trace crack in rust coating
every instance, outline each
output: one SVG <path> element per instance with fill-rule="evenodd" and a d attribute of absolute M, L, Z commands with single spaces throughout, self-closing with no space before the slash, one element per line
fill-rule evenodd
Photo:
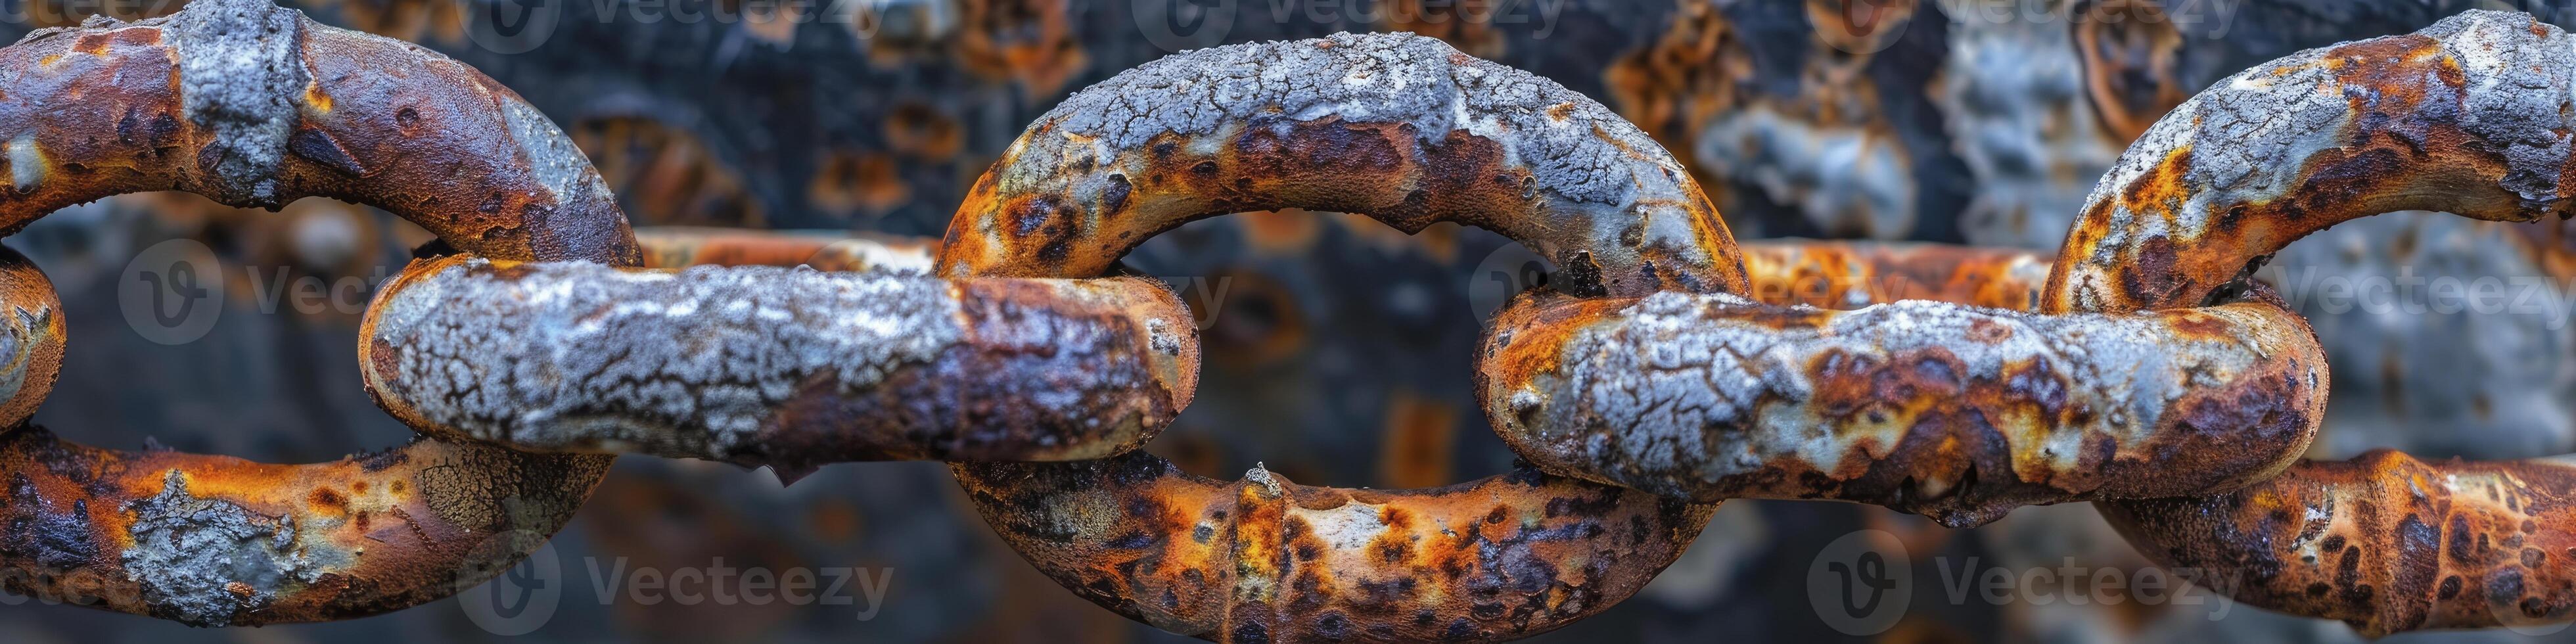
<path fill-rule="evenodd" d="M 1033 125 L 978 182 L 941 243 L 937 274 L 953 277 L 1087 277 L 1099 275 L 1153 234 L 1208 215 L 1287 207 L 1365 213 L 1409 233 L 1446 220 L 1497 230 L 1564 266 L 1555 288 L 1580 296 L 1743 290 L 1746 285 L 1736 244 L 1695 182 L 1659 145 L 1599 105 L 1548 80 L 1467 56 L 1436 40 L 1405 34 L 1339 35 L 1323 39 L 1225 46 L 1167 57 L 1080 92 Z M 1143 451 L 1090 462 L 954 464 L 951 470 L 1004 540 L 1066 588 L 1104 607 L 1166 630 L 1218 641 L 1494 641 L 1549 631 L 1623 601 L 1674 559 L 1715 507 L 1558 477 L 1532 470 L 1444 488 L 1391 492 L 1294 486 L 1258 468 L 1233 485 L 1191 477 Z"/>
<path fill-rule="evenodd" d="M 0 480 L 9 482 L 0 513 L 11 525 L 43 526 L 0 541 L 0 586 L 12 592 L 199 625 L 252 625 L 346 619 L 396 610 L 440 599 L 504 571 L 567 522 L 606 470 L 608 457 L 522 454 L 497 446 L 426 439 L 386 452 L 306 465 L 261 464 L 228 457 L 165 451 L 119 452 L 69 443 L 38 427 L 17 427 L 0 436 Z M 495 541 L 510 534 L 538 537 Z"/>
<path fill-rule="evenodd" d="M 1496 641 L 1535 635 L 1590 616 L 1631 595 L 1679 555 L 1717 507 L 1550 476 L 1531 470 L 1435 489 L 1388 491 L 1301 486 L 1258 468 L 1230 483 L 1195 477 L 1150 454 L 1136 452 L 1105 460 L 1057 464 L 955 465 L 955 470 L 987 520 L 1026 559 L 1071 591 L 1128 617 L 1176 633 L 1229 642 L 1360 641 Z"/>
<path fill-rule="evenodd" d="M 76 29 L 41 30 L 0 51 L 0 140 L 5 140 L 9 182 L 0 188 L 0 233 L 13 232 L 57 208 L 127 192 L 181 189 L 237 206 L 277 206 L 304 196 L 334 197 L 385 208 L 424 227 L 452 246 L 495 257 L 636 264 L 641 256 L 617 206 L 573 147 L 520 99 L 469 67 L 406 43 L 330 28 L 256 0 L 202 0 L 167 18 L 130 23 L 95 17 Z M 200 625 L 251 625 L 345 619 L 391 611 L 450 596 L 507 569 L 562 527 L 605 474 L 610 457 L 519 453 L 499 446 L 424 438 L 395 449 L 316 464 L 269 464 L 164 450 L 123 452 L 76 445 L 22 422 L 51 388 L 62 350 L 63 321 L 54 287 L 21 256 L 0 255 L 0 367 L 15 390 L 0 411 L 0 515 L 11 529 L 0 541 L 0 587 L 15 593 Z"/>
<path fill-rule="evenodd" d="M 2576 489 L 2576 464 L 2566 457 L 2502 462 L 2424 462 L 2394 451 L 2378 450 L 2344 462 L 2303 462 L 2272 480 L 2225 495 L 2098 503 L 2099 510 L 2142 553 L 2163 566 L 2229 575 L 2234 599 L 2267 609 L 2345 621 L 2367 638 L 2420 629 L 2542 625 L 2576 618 L 2576 512 L 2569 494 Z"/>
<path fill-rule="evenodd" d="M 626 452 L 796 467 L 845 460 L 1057 460 L 1104 457 L 1135 448 L 1185 406 L 1194 383 L 1197 345 L 1186 310 L 1161 284 L 1134 278 L 1091 280 L 940 279 L 917 274 L 819 272 L 808 268 L 698 266 L 680 270 L 624 270 L 584 263 L 516 263 L 455 257 L 419 262 L 380 295 L 361 332 L 369 388 L 384 408 L 423 431 L 496 442 L 536 451 Z"/>
<path fill-rule="evenodd" d="M 211 627 L 227 626 L 235 612 L 256 610 L 274 600 L 276 594 L 317 581 L 320 568 L 313 563 L 316 554 L 299 545 L 292 516 L 264 516 L 227 501 L 190 496 L 184 475 L 175 469 L 168 472 L 161 493 L 128 503 L 124 509 L 135 517 L 129 529 L 133 544 L 121 557 L 130 578 L 143 586 L 142 600 L 153 605 L 155 615 L 192 626 Z"/>
<path fill-rule="evenodd" d="M 1660 145 L 1596 102 L 1547 79 L 1466 55 L 1435 39 L 1405 34 L 1338 34 L 1328 38 L 1235 45 L 1192 51 L 1139 66 L 1072 96 L 1027 129 L 975 187 L 952 221 L 940 262 L 942 274 L 1053 277 L 1096 276 L 1150 235 L 1208 215 L 1293 207 L 1369 214 L 1410 233 L 1442 220 L 1487 227 L 1521 240 L 1561 265 L 1599 264 L 1597 275 L 1562 288 L 1634 296 L 1658 290 L 1741 290 L 1745 282 L 1732 238 L 1695 181 Z"/>
<path fill-rule="evenodd" d="M 2018 506 L 2103 498 L 2156 497 L 2230 489 L 2262 480 L 2288 466 L 2309 445 L 2323 411 L 2327 366 L 2304 321 L 2273 303 L 2259 302 L 2131 315 L 2040 315 L 1925 301 L 1904 301 L 1847 311 L 1760 305 L 1734 296 L 1665 293 L 1628 301 L 1525 298 L 1497 320 L 1480 365 L 1488 417 L 1516 451 L 1552 472 L 1704 501 L 1731 498 L 1835 499 L 1883 505 L 1961 527 L 1983 524 Z"/>
<path fill-rule="evenodd" d="M 2304 51 L 2240 73 L 2191 98 L 2150 128 L 2099 183 L 2066 241 L 2042 302 L 2043 312 L 2131 311 L 2200 305 L 2240 287 L 2270 255 L 2306 235 L 2352 219 L 2403 210 L 2443 210 L 2481 220 L 2521 222 L 2576 212 L 2570 137 L 2576 134 L 2576 41 L 2527 14 L 2469 10 L 2417 32 Z M 2576 482 L 2566 457 L 2538 461 L 2425 463 L 2393 451 L 2377 451 L 2346 463 L 2304 462 L 2254 487 L 2175 498 L 2107 501 L 2097 505 L 2142 553 L 2168 567 L 2191 569 L 2236 583 L 2220 590 L 2241 601 L 2294 614 L 2340 619 L 2371 637 L 2418 629 L 2543 624 L 2576 618 L 2576 548 L 2564 538 L 2571 520 L 2564 497 Z"/>
<path fill-rule="evenodd" d="M 2147 130 L 2098 183 L 2065 243 L 2043 306 L 2047 312 L 2146 310 L 2198 305 L 2237 282 L 2248 267 L 2300 237 L 2350 219 L 2401 210 L 2435 210 L 2498 221 L 2526 221 L 2573 212 L 2569 136 L 2576 136 L 2576 43 L 2556 27 L 2520 13 L 2469 10 L 2417 32 L 2307 50 L 2237 74 L 2186 101 Z"/>
<path fill-rule="evenodd" d="M 285 160 L 287 142 L 298 115 L 294 95 L 310 82 L 304 66 L 294 59 L 301 39 L 301 14 L 261 0 L 203 0 L 196 9 L 169 17 L 163 30 L 178 68 L 182 109 L 188 120 L 205 131 L 212 142 L 199 155 L 199 164 L 211 178 L 208 187 L 223 194 L 219 201 L 251 203 L 274 208 L 285 205 L 277 194 L 276 177 Z"/>

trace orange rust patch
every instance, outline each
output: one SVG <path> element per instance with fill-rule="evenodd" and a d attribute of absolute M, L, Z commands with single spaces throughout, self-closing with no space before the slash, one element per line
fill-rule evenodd
<path fill-rule="evenodd" d="M 305 104 L 317 112 L 327 114 L 332 111 L 334 104 L 332 97 L 323 91 L 318 84 L 309 84 L 306 89 L 304 95 Z"/>

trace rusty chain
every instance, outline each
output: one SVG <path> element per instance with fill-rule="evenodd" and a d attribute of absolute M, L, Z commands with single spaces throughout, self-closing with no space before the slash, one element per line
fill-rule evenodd
<path fill-rule="evenodd" d="M 2397 210 L 2428 209 L 2501 222 L 2576 214 L 2570 136 L 2576 136 L 2576 38 L 2527 14 L 2472 10 L 2419 31 L 2302 52 L 2243 72 L 2185 102 L 2147 131 L 2103 179 L 2066 241 L 2041 310 L 2121 310 L 2191 305 L 2247 288 L 2250 272 L 2292 240 L 2344 221 Z M 2238 569 L 2252 575 L 2235 597 L 2256 606 L 2342 620 L 2370 636 L 2424 628 L 2477 627 L 2562 622 L 2576 614 L 2576 545 L 2568 539 L 2571 471 L 2564 459 L 2429 463 L 2384 450 L 2341 463 L 2306 463 L 2251 487 L 2196 498 L 2122 501 L 2102 504 L 2103 513 L 2147 556 L 2165 565 Z"/>
<path fill-rule="evenodd" d="M 951 276 L 1009 275 L 1093 277 L 1154 234 L 1193 219 L 1240 211 L 1297 207 L 1367 214 L 1407 232 L 1446 220 L 1495 229 L 1567 267 L 1566 291 L 1597 296 L 1741 289 L 1745 283 L 1731 236 L 1685 170 L 1650 139 L 1601 105 L 1552 82 L 1462 54 L 1434 39 L 1405 35 L 1338 35 L 1327 39 L 1220 47 L 1165 58 L 1081 90 L 1031 126 L 977 184 L 951 224 L 937 270 Z M 1450 487 L 1392 492 L 1297 486 L 1259 468 L 1232 484 L 1195 477 L 1148 453 L 1135 452 L 1106 462 L 1059 464 L 958 464 L 952 468 L 990 525 L 1041 571 L 1095 603 L 1174 632 L 1230 641 L 1497 639 L 1551 630 L 1623 601 L 1680 554 L 1715 507 L 1573 480 L 1529 469 Z"/>
<path fill-rule="evenodd" d="M 630 229 L 589 163 L 541 113 L 469 67 L 410 45 L 320 25 L 262 0 L 199 0 L 170 18 L 40 31 L 0 52 L 0 132 L 7 171 L 0 230 L 13 231 L 53 209 L 118 193 L 176 189 L 247 207 L 319 195 L 384 207 L 442 240 L 379 291 L 363 319 L 358 362 L 368 393 L 421 436 L 405 447 L 321 464 L 275 465 L 163 450 L 124 452 L 75 445 L 27 423 L 65 357 L 65 324 L 54 288 L 24 257 L 0 253 L 0 386 L 14 388 L 0 408 L 0 572 L 7 589 L 202 626 L 336 620 L 394 610 L 453 594 L 505 569 L 568 521 L 619 453 L 773 466 L 787 482 L 825 463 L 878 460 L 946 460 L 985 520 L 1038 569 L 1089 601 L 1171 631 L 1220 641 L 1507 640 L 1561 627 L 1625 600 L 1681 554 L 1725 498 L 1824 499 L 1871 503 L 1974 527 L 2024 505 L 2090 501 L 2160 564 L 2253 572 L 2238 598 L 2273 610 L 2346 620 L 2365 633 L 2563 621 L 2576 611 L 2568 462 L 2427 463 L 2386 451 L 2344 463 L 2299 463 L 2321 421 L 2329 373 L 2310 327 L 2250 274 L 2289 241 L 2344 220 L 2407 208 L 2519 221 L 2567 211 L 2573 41 L 2525 15 L 2472 11 L 2417 33 L 2305 52 L 2236 76 L 2158 121 L 2100 185 L 2059 255 L 1925 245 L 1736 242 L 1691 175 L 1658 144 L 1598 103 L 1547 80 L 1408 34 L 1357 35 L 1200 49 L 1144 65 L 1079 92 L 1029 127 L 979 181 L 940 241 Z M 1181 301 L 1155 279 L 1117 275 L 1118 259 L 1156 234 L 1206 216 L 1285 207 L 1363 213 L 1408 233 L 1448 221 L 1498 230 L 1561 267 L 1549 288 L 1521 294 L 1496 316 L 1474 370 L 1486 416 L 1527 463 L 1512 473 L 1446 487 L 1389 491 L 1297 485 L 1258 467 L 1232 483 L 1197 477 L 1138 449 L 1190 403 L 1199 370 L 1196 328 Z"/>
<path fill-rule="evenodd" d="M 99 18 L 79 28 L 38 31 L 0 54 L 0 131 L 5 131 L 9 182 L 0 205 L 0 231 L 14 231 L 57 208 L 121 193 L 156 190 L 192 191 L 227 205 L 275 207 L 302 196 L 326 196 L 377 205 L 417 223 L 460 250 L 496 257 L 632 264 L 639 257 L 625 218 L 578 150 L 535 109 L 470 67 L 398 41 L 325 27 L 263 1 L 216 0 L 167 18 L 125 23 Z M 65 351 L 62 314 L 52 284 L 12 252 L 4 278 L 14 351 L 11 432 L 0 438 L 0 471 L 11 533 L 0 560 L 10 590 L 198 625 L 258 624 L 343 618 L 402 608 L 449 595 L 505 569 L 542 540 L 487 544 L 485 534 L 554 534 L 606 473 L 607 457 L 520 452 L 491 444 L 434 439 L 327 463 L 284 465 L 162 450 L 131 452 L 81 446 L 21 423 L 48 392 Z"/>

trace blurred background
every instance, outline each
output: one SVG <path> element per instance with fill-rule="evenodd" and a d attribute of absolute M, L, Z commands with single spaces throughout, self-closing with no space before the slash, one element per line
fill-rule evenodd
<path fill-rule="evenodd" d="M 2228 74 L 2306 47 L 2415 30 L 2466 8 L 2517 8 L 2569 26 L 2572 0 L 1719 0 L 303 0 L 288 3 L 327 23 L 412 41 L 475 65 L 542 108 L 587 151 L 637 224 L 940 234 L 969 185 L 1028 122 L 1076 89 L 1173 51 L 1349 31 L 1413 31 L 1561 82 L 1631 118 L 1693 168 L 1738 236 L 1914 240 L 2054 250 L 2092 184 L 2132 139 L 2170 107 Z M 1470 398 L 1470 354 L 1496 298 L 1480 282 L 1528 285 L 1536 260 L 1491 232 L 1442 224 L 1410 237 L 1364 217 L 1288 210 L 1214 218 L 1153 239 L 1127 261 L 1176 285 L 1200 316 L 1207 360 L 1197 403 L 1148 448 L 1201 475 L 1231 479 L 1257 461 L 1303 484 L 1392 488 L 1439 485 L 1504 472 L 1513 460 Z M 276 213 L 227 209 L 193 196 L 143 193 L 57 212 L 6 241 L 45 268 L 64 294 L 73 340 L 61 382 L 35 420 L 71 440 L 123 448 L 157 444 L 268 461 L 307 462 L 398 444 L 409 434 L 366 400 L 350 358 L 367 292 L 429 235 L 376 210 L 310 199 Z M 563 599 L 523 641 L 1178 642 L 1085 602 L 1034 572 L 983 527 L 937 463 L 834 465 L 789 489 L 764 472 L 706 463 L 627 457 L 554 545 Z M 2105 569 L 2133 577 L 2147 565 L 2085 505 L 2028 508 L 1984 529 L 1952 530 L 1878 508 L 1822 503 L 1729 502 L 1685 557 L 1644 592 L 1607 613 L 1534 641 L 2357 642 L 2342 623 L 2279 616 L 2199 594 L 2148 596 L 2087 584 Z M 2565 313 L 2495 315 L 2323 304 L 2300 296 L 2321 278 L 2535 276 L 2564 298 L 2576 258 L 2559 223 L 2507 225 L 2410 212 L 2359 221 L 2296 243 L 2265 271 L 2313 321 L 2335 364 L 2333 406 L 2312 457 L 2343 458 L 2382 445 L 2429 457 L 2512 458 L 2576 452 L 2576 340 Z M 216 630 L 13 598 L 0 608 L 0 642 L 424 642 L 495 637 L 454 599 L 378 617 L 331 624 Z M 173 238 L 201 242 L 224 262 L 225 309 L 204 338 L 164 346 L 126 324 L 113 283 L 147 250 Z M 1874 528 L 1899 542 L 1912 599 L 1891 628 L 1851 635 L 1810 607 L 1811 565 L 1836 538 Z M 844 570 L 848 603 L 650 602 L 620 584 L 635 571 L 721 568 Z M 103 15 L 134 20 L 177 11 L 184 0 L 0 0 L 0 37 Z M 2523 633 L 2481 632 L 2402 635 L 2395 642 L 2523 640 Z M 1961 585 L 1992 570 L 2023 585 L 1994 595 Z M 2040 582 L 2026 571 L 2077 568 Z"/>

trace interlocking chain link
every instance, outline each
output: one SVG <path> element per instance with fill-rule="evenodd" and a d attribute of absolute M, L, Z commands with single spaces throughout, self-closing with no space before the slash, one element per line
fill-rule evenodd
<path fill-rule="evenodd" d="M 2123 310 L 2191 305 L 2242 288 L 2263 260 L 2297 238 L 2344 221 L 2396 210 L 2436 210 L 2499 222 L 2576 214 L 2570 138 L 2576 136 L 2576 38 L 2527 14 L 2472 10 L 2412 33 L 2310 50 L 2250 69 L 2185 102 L 2147 131 L 2103 180 L 2066 241 L 2043 310 Z M 2249 576 L 2235 597 L 2256 606 L 2343 620 L 2371 637 L 2411 629 L 2561 623 L 2576 615 L 2576 511 L 2569 506 L 2576 473 L 2564 459 L 2429 463 L 2383 449 L 2343 463 L 2305 463 L 2257 485 L 2209 497 L 2106 503 L 2102 511 L 2147 556 L 2169 566 L 2234 569 Z"/>
<path fill-rule="evenodd" d="M 322 464 L 274 465 L 171 451 L 120 452 L 75 445 L 26 423 L 65 357 L 65 324 L 55 290 L 22 256 L 0 252 L 0 502 L 0 568 L 10 589 L 202 626 L 333 620 L 398 609 L 453 594 L 511 565 L 540 539 L 490 543 L 490 534 L 552 535 L 590 493 L 614 453 L 769 465 L 789 482 L 827 462 L 946 460 L 986 520 L 1035 567 L 1094 603 L 1171 631 L 1222 641 L 1501 640 L 1553 630 L 1625 600 L 1681 553 L 1725 498 L 1828 499 L 1872 503 L 1972 527 L 2024 505 L 2090 501 L 2160 563 L 2251 573 L 2237 598 L 2277 610 L 2346 620 L 2364 632 L 2563 621 L 2576 611 L 2568 462 L 2428 463 L 2385 451 L 2346 463 L 2299 463 L 2322 419 L 2328 368 L 2308 325 L 2249 275 L 2264 257 L 2310 231 L 2387 210 L 2427 208 L 2517 222 L 2566 211 L 2574 42 L 2524 15 L 2473 11 L 2417 33 L 2305 52 L 2234 77 L 2158 122 L 2100 186 L 2059 256 L 1942 246 L 1735 242 L 1699 187 L 1663 148 L 1600 105 L 1557 84 L 1412 35 L 1357 35 L 1201 49 L 1144 65 L 1077 94 L 1032 125 L 978 183 L 940 242 L 676 230 L 632 232 L 590 165 L 543 115 L 472 69 L 412 46 L 322 26 L 261 0 L 200 0 L 168 19 L 44 31 L 0 52 L 0 229 L 13 230 L 56 208 L 123 192 L 181 189 L 245 207 L 322 195 L 385 207 L 443 240 L 378 293 L 361 326 L 360 372 L 380 407 L 424 435 L 406 447 Z M 1232 483 L 1197 477 L 1138 449 L 1191 402 L 1200 358 L 1194 323 L 1177 297 L 1152 279 L 1113 275 L 1118 259 L 1157 233 L 1209 215 L 1290 207 L 1365 213 L 1406 232 L 1449 221 L 1500 230 L 1561 267 L 1551 287 L 1517 296 L 1489 328 L 1475 374 L 1488 420 L 1528 463 L 1513 473 L 1446 487 L 1389 491 L 1300 486 L 1258 467 Z"/>
<path fill-rule="evenodd" d="M 1133 69 L 1075 94 L 1030 127 L 981 180 L 953 219 L 938 269 L 943 274 L 1090 277 L 1156 233 L 1193 219 L 1247 210 L 1303 208 L 1362 212 L 1408 232 L 1446 220 L 1496 229 L 1567 267 L 1566 291 L 1594 295 L 1741 289 L 1745 283 L 1733 241 L 1695 182 L 1660 146 L 1598 103 L 1543 78 L 1463 55 L 1436 39 L 1400 33 L 1208 48 Z M 1151 454 L 1135 452 L 1107 461 L 1061 464 L 958 464 L 952 468 L 988 522 L 1041 571 L 1095 603 L 1170 631 L 1226 641 L 1492 640 L 1548 631 L 1605 609 L 1639 590 L 1698 534 L 1715 507 L 1528 470 L 1438 489 L 1379 491 L 1300 486 L 1258 467 L 1231 484 L 1192 476 Z"/>
<path fill-rule="evenodd" d="M 513 93 L 461 63 L 399 41 L 326 27 L 261 0 L 201 0 L 175 16 L 133 23 L 98 18 L 80 28 L 39 31 L 0 52 L 0 120 L 9 184 L 0 188 L 0 230 L 13 231 L 60 207 L 126 192 L 187 190 L 229 205 L 277 207 L 302 196 L 325 196 L 376 205 L 421 225 L 455 248 L 489 257 L 631 265 L 640 258 L 623 213 L 579 151 L 543 116 Z M 287 465 L 161 450 L 132 452 L 85 447 L 20 424 L 51 387 L 64 345 L 62 313 L 51 283 L 12 252 L 0 274 L 12 345 L 9 432 L 0 438 L 0 510 L 11 527 L 0 560 L 8 590 L 204 626 L 333 620 L 398 609 L 447 596 L 503 571 L 563 526 L 607 471 L 607 456 L 525 453 L 486 443 L 424 438 L 401 447 L 326 463 Z M 540 538 L 494 542 L 506 533 Z"/>

